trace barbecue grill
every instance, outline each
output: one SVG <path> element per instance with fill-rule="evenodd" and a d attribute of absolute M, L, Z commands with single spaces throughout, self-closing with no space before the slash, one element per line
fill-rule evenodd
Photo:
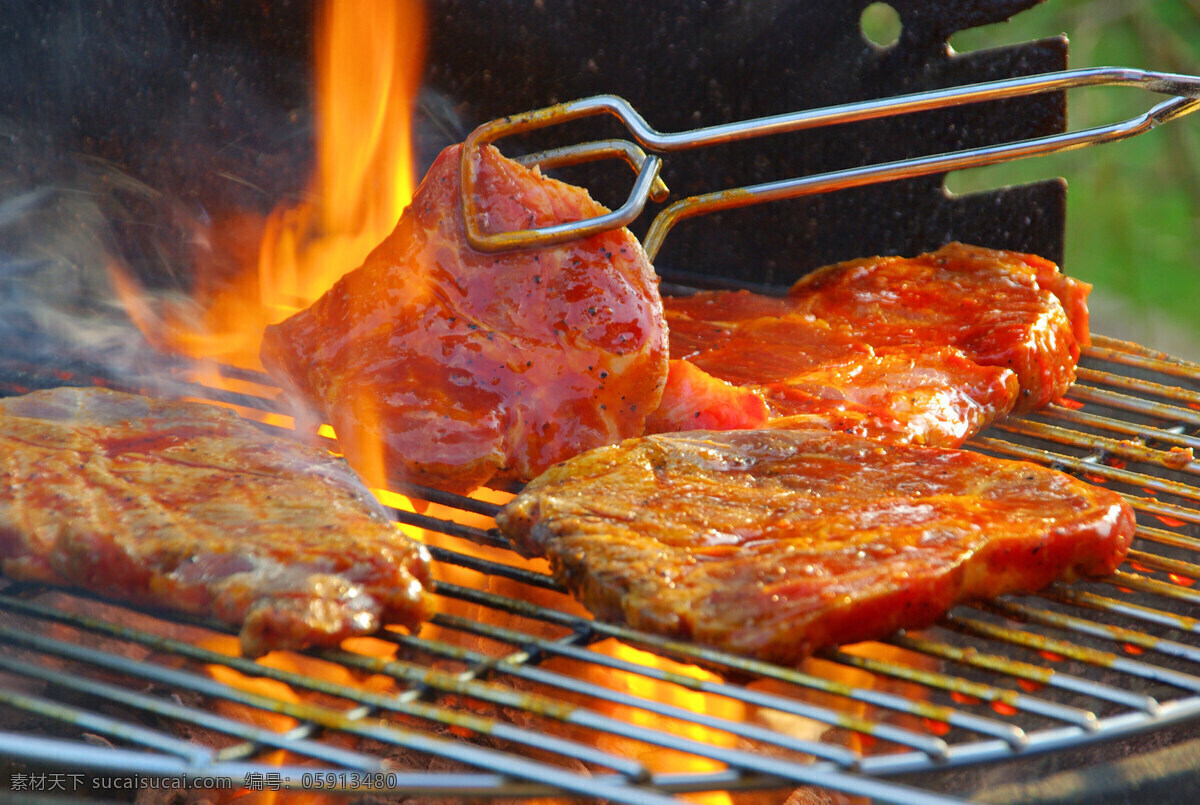
<path fill-rule="evenodd" d="M 99 781 L 134 780 L 145 792 L 187 783 L 216 799 L 224 785 L 266 792 L 301 788 L 347 799 L 597 797 L 619 802 L 674 801 L 676 795 L 725 791 L 734 801 L 777 802 L 806 787 L 888 802 L 1121 798 L 1132 790 L 1184 802 L 1200 795 L 1196 735 L 1200 719 L 1200 485 L 1189 449 L 1200 448 L 1200 365 L 1098 335 L 1083 356 L 1078 381 L 1064 400 L 1032 415 L 1011 418 L 973 439 L 968 448 L 1052 466 L 1117 490 L 1135 506 L 1139 527 L 1129 558 L 1113 577 L 955 609 L 934 627 L 876 643 L 828 651 L 797 668 L 783 668 L 591 620 L 538 564 L 520 560 L 491 524 L 505 491 L 470 498 L 399 483 L 382 493 L 397 521 L 430 544 L 438 574 L 437 614 L 419 635 L 389 631 L 342 647 L 255 662 L 231 655 L 232 630 L 214 621 L 116 604 L 76 591 L 0 581 L 0 745 L 11 796 L 22 799 L 89 794 L 121 799 L 127 792 Z M 90 383 L 230 405 L 269 432 L 294 433 L 266 375 L 221 365 L 219 383 L 190 362 L 158 355 L 122 372 L 94 356 L 6 332 L 0 355 L 0 395 Z M 915 235 L 885 224 L 848 246 L 844 229 L 805 252 L 815 263 L 877 251 L 913 252 L 938 245 L 947 235 L 1061 257 L 1061 186 L 1047 182 L 1032 189 L 1007 191 L 990 202 L 1009 211 L 978 223 L 978 200 Z M 699 283 L 784 285 L 797 266 L 771 268 L 768 276 L 723 278 L 691 258 L 708 249 L 724 260 L 727 249 L 689 231 L 672 240 L 662 262 L 699 269 L 671 274 L 665 291 L 684 292 Z M 985 59 L 991 71 L 1054 69 L 1063 48 L 1044 42 L 1034 55 Z M 1046 135 L 1062 123 L 1062 98 L 1017 101 Z M 901 41 L 917 64 L 930 56 L 919 40 L 944 41 L 945 32 L 926 20 Z M 875 210 L 929 195 L 920 181 L 916 190 L 889 190 Z M 545 102 L 534 77 L 520 88 L 535 100 L 508 99 L 508 112 Z M 768 266 L 795 241 L 764 246 L 759 256 Z M 1081 763 L 1102 772 L 1083 779 L 1064 773 Z M 956 25 L 979 23 L 981 3 L 973 7 Z M 819 200 L 822 213 L 860 203 Z M 433 60 L 444 71 L 444 47 L 433 42 Z M 934 84 L 957 77 L 944 71 L 926 79 Z M 433 4 L 451 18 L 459 3 Z M 1024 222 L 1012 209 L 1037 208 Z M 1011 135 L 992 125 L 987 139 Z M 664 127 L 687 128 L 647 113 Z"/>
<path fill-rule="evenodd" d="M 934 628 L 889 639 L 882 650 L 837 649 L 798 669 L 778 667 L 589 620 L 547 575 L 515 556 L 489 524 L 497 504 L 428 489 L 397 488 L 430 508 L 393 508 L 399 523 L 429 532 L 440 575 L 435 635 L 388 632 L 378 638 L 395 656 L 342 650 L 311 653 L 354 677 L 386 677 L 394 687 L 386 693 L 302 668 L 267 667 L 205 646 L 231 630 L 213 622 L 115 606 L 78 593 L 10 583 L 0 592 L 4 719 L 27 729 L 0 731 L 0 753 L 44 772 L 229 779 L 238 786 L 265 779 L 350 795 L 394 793 L 431 796 L 599 796 L 622 802 L 658 801 L 680 792 L 771 790 L 813 785 L 887 801 L 939 800 L 947 785 L 996 785 L 988 764 L 1156 735 L 1173 726 L 1193 730 L 1200 717 L 1200 629 L 1194 616 L 1200 573 L 1200 466 L 1178 450 L 1200 447 L 1200 366 L 1100 336 L 1081 364 L 1079 381 L 1065 400 L 1031 416 L 1010 419 L 973 440 L 971 448 L 1058 467 L 1121 491 L 1137 510 L 1140 530 L 1126 564 L 1111 578 L 955 609 Z M 189 366 L 116 382 L 100 366 L 68 365 L 55 377 L 40 365 L 7 356 L 0 377 L 5 393 L 68 383 L 102 383 L 233 404 L 251 418 L 269 420 L 275 405 L 268 396 L 229 392 L 188 381 Z M 296 725 L 277 733 L 212 711 L 219 700 L 290 717 Z M 709 761 L 718 768 L 687 773 L 651 772 L 636 758 L 656 750 Z M 270 696 L 211 672 L 213 666 L 281 682 L 298 696 Z M 228 368 L 225 373 L 271 388 L 267 378 Z M 443 762 L 404 768 L 403 761 L 429 756 Z M 650 653 L 613 653 L 613 640 Z M 27 732 L 33 722 L 52 725 L 40 736 Z M 1182 773 L 1160 783 L 1195 785 Z M 288 761 L 267 758 L 285 747 Z M 678 663 L 662 668 L 658 655 Z"/>

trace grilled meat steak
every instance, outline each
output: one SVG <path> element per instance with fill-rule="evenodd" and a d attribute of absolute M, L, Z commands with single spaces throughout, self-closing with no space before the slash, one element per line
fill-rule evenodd
<path fill-rule="evenodd" d="M 706 428 L 703 423 L 731 419 L 729 411 L 753 410 L 744 400 L 732 407 L 728 392 L 718 397 L 711 384 L 682 384 L 677 363 L 685 363 L 760 399 L 767 412 L 761 424 L 741 415 L 742 426 L 825 428 L 895 443 L 956 446 L 1009 411 L 1018 393 L 1017 377 L 1007 369 L 977 364 L 953 347 L 932 345 L 874 347 L 862 337 L 798 311 L 790 300 L 759 296 L 744 291 L 705 293 L 690 298 L 665 300 L 671 335 L 671 369 L 661 405 L 646 426 L 653 433 Z"/>
<path fill-rule="evenodd" d="M 11 578 L 77 586 L 116 599 L 212 616 L 239 627 L 242 651 L 252 657 L 273 649 L 334 645 L 346 637 L 370 633 L 389 622 L 416 628 L 426 616 L 425 586 L 431 580 L 427 549 L 402 535 L 344 462 L 325 452 L 266 435 L 231 412 L 201 404 L 160 400 L 99 389 L 63 388 L 0 400 L 0 568 Z"/>
<path fill-rule="evenodd" d="M 851 329 L 875 346 L 955 346 L 980 365 L 1006 367 L 1016 373 L 1021 392 L 1013 408 L 1017 413 L 1037 409 L 1062 396 L 1073 382 L 1081 347 L 1090 344 L 1087 298 L 1091 286 L 1060 274 L 1057 265 L 1037 256 L 952 243 L 934 252 L 912 258 L 878 257 L 850 261 L 824 267 L 799 280 L 788 292 L 799 308 L 837 326 Z"/>
<path fill-rule="evenodd" d="M 954 446 L 1009 412 L 1034 410 L 1061 396 L 1072 383 L 1081 347 L 1088 343 L 1087 285 L 1063 276 L 1054 264 L 1035 256 L 951 243 L 938 251 L 913 258 L 875 257 L 827 266 L 799 280 L 785 298 L 742 292 L 711 292 L 663 300 L 671 333 L 671 359 L 686 361 L 716 379 L 761 396 L 768 408 L 768 426 L 825 427 L 893 442 Z M 651 432 L 691 430 L 690 422 L 729 419 L 729 393 L 672 368 L 662 407 L 649 424 Z"/>
<path fill-rule="evenodd" d="M 957 450 L 885 444 L 836 432 L 767 429 L 647 436 L 589 452 L 551 469 L 530 484 L 500 512 L 496 522 L 524 554 L 549 557 L 556 576 L 599 618 L 771 661 L 790 664 L 822 646 L 883 637 L 897 629 L 926 627 L 958 602 L 1039 589 L 1053 581 L 1111 573 L 1123 559 L 1135 530 L 1132 511 L 1118 495 L 1039 466 Z"/>
<path fill-rule="evenodd" d="M 638 241 L 626 230 L 611 231 L 560 246 L 497 255 L 475 252 L 466 242 L 460 198 L 459 145 L 440 154 L 392 234 L 315 304 L 265 332 L 261 356 L 268 371 L 328 417 L 351 464 L 371 481 L 382 482 L 387 474 L 453 491 L 468 491 L 497 475 L 527 480 L 556 462 L 588 449 L 642 433 L 646 416 L 658 406 L 667 373 L 667 333 L 655 274 Z M 477 191 L 486 227 L 492 231 L 533 228 L 596 215 L 604 210 L 585 191 L 524 168 L 488 146 L 480 151 Z"/>

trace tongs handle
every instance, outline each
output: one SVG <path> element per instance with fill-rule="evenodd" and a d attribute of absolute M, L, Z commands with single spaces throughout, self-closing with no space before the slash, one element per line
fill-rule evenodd
<path fill-rule="evenodd" d="M 600 95 L 501 118 L 479 126 L 466 139 L 461 156 L 461 199 L 468 242 L 476 250 L 491 252 L 544 247 L 628 225 L 642 213 L 648 199 L 665 200 L 667 190 L 659 178 L 663 159 L 623 139 L 569 146 L 524 157 L 523 164 L 555 165 L 574 164 L 614 155 L 622 156 L 638 174 L 626 203 L 604 215 L 536 229 L 489 233 L 481 230 L 475 192 L 477 160 L 472 157 L 476 150 L 503 137 L 603 113 L 617 117 L 641 146 L 655 152 L 670 152 L 788 132 L 941 108 L 1089 86 L 1133 86 L 1171 97 L 1139 116 L 1108 125 L 1077 131 L 764 183 L 687 197 L 664 208 L 654 219 L 642 244 L 653 261 L 668 231 L 680 220 L 714 211 L 1054 153 L 1130 137 L 1200 108 L 1200 77 L 1117 67 L 1097 67 L 1046 73 L 789 113 L 668 134 L 654 130 L 628 102 L 615 95 Z"/>

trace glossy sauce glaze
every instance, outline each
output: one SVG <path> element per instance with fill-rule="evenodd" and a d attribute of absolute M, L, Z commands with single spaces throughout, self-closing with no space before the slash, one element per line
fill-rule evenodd
<path fill-rule="evenodd" d="M 9 577 L 76 586 L 120 600 L 211 616 L 239 628 L 243 653 L 252 656 L 274 649 L 337 645 L 345 637 L 372 633 L 388 622 L 416 628 L 429 613 L 425 589 L 431 580 L 427 549 L 402 535 L 344 462 L 323 451 L 266 435 L 231 412 L 206 405 L 154 399 L 104 390 L 63 388 L 0 400 L 0 568 Z"/>
<path fill-rule="evenodd" d="M 879 257 L 849 261 L 822 268 L 798 281 L 788 293 L 799 309 L 861 335 L 875 345 L 940 345 L 958 348 L 978 364 L 1008 368 L 1017 375 L 1021 391 L 1013 410 L 1032 411 L 1062 396 L 1072 383 L 1081 348 L 1090 343 L 1086 299 L 1091 286 L 1061 274 L 1054 263 L 1033 255 L 951 243 L 936 251 L 911 258 Z"/>
<path fill-rule="evenodd" d="M 330 421 L 351 464 L 376 484 L 388 475 L 457 491 L 470 490 L 497 475 L 527 480 L 556 462 L 587 449 L 641 433 L 646 416 L 658 406 L 667 373 L 667 333 L 654 272 L 636 238 L 623 229 L 549 248 L 492 255 L 474 251 L 466 242 L 459 196 L 459 146 L 440 154 L 391 235 L 312 306 L 266 331 L 262 352 L 264 366 Z M 479 151 L 477 201 L 485 230 L 492 231 L 533 228 L 597 215 L 604 210 L 582 190 L 521 167 L 489 147 Z M 382 467 L 368 457 L 382 444 Z"/>
<path fill-rule="evenodd" d="M 762 400 L 768 411 L 765 423 L 750 423 L 744 426 L 824 428 L 897 443 L 955 446 L 1009 412 L 1018 393 L 1016 376 L 1005 368 L 982 366 L 952 347 L 936 345 L 875 347 L 865 337 L 800 311 L 793 300 L 740 292 L 704 292 L 691 297 L 665 299 L 673 361 L 683 361 Z M 683 386 L 673 371 L 664 394 L 664 414 L 655 415 L 650 424 L 656 432 L 689 430 L 689 417 L 706 421 L 718 418 L 711 411 L 724 411 L 729 403 L 698 382 Z"/>
<path fill-rule="evenodd" d="M 954 447 L 1009 411 L 1030 411 L 1058 398 L 1070 387 L 1082 345 L 1088 344 L 1087 285 L 1063 276 L 1054 264 L 1034 256 L 951 243 L 936 252 L 912 258 L 875 257 L 827 266 L 798 281 L 786 297 L 770 297 L 745 291 L 711 292 L 664 300 L 671 336 L 671 358 L 762 398 L 768 409 L 768 427 L 822 427 L 894 442 Z M 652 431 L 688 430 L 688 419 L 719 421 L 731 395 L 684 372 L 673 372 L 664 394 L 664 413 L 651 420 Z"/>
<path fill-rule="evenodd" d="M 963 451 L 885 444 L 834 432 L 770 429 L 656 435 L 592 451 L 545 472 L 504 508 L 496 522 L 524 553 L 549 557 L 557 579 L 572 590 L 597 617 L 763 659 L 790 664 L 823 646 L 884 637 L 897 629 L 927 626 L 960 601 L 1038 590 L 1053 581 L 1106 575 L 1121 563 L 1136 528 L 1132 511 L 1119 495 L 1046 468 Z"/>

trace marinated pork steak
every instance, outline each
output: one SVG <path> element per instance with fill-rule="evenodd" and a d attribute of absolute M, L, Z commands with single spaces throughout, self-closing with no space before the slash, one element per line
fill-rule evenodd
<path fill-rule="evenodd" d="M 926 627 L 958 602 L 1040 589 L 1053 581 L 1109 574 L 1121 563 L 1135 531 L 1132 511 L 1118 495 L 1039 466 L 955 450 L 886 444 L 834 432 L 769 429 L 647 436 L 595 450 L 557 466 L 533 481 L 501 511 L 496 522 L 524 554 L 549 557 L 556 576 L 599 618 L 765 660 L 789 664 L 824 646 L 884 637 L 898 629 Z"/>
<path fill-rule="evenodd" d="M 213 616 L 239 628 L 242 651 L 252 657 L 270 650 L 332 645 L 392 623 L 415 629 L 427 615 L 425 586 L 431 582 L 428 551 L 403 535 L 342 460 L 290 440 L 270 437 L 229 411 L 202 404 L 161 400 L 100 389 L 63 388 L 0 400 L 0 568 L 10 578 L 76 586 L 119 600 Z"/>
<path fill-rule="evenodd" d="M 667 332 L 655 274 L 638 241 L 626 230 L 611 231 L 559 246 L 493 255 L 474 251 L 466 242 L 460 198 L 459 145 L 440 154 L 391 235 L 311 307 L 266 330 L 261 355 L 267 370 L 328 418 L 350 463 L 369 480 L 380 483 L 389 475 L 453 491 L 468 491 L 497 476 L 528 480 L 552 464 L 590 448 L 642 433 L 646 416 L 658 406 L 667 374 Z M 488 146 L 480 151 L 477 193 L 487 228 L 493 231 L 533 228 L 593 216 L 605 211 L 582 190 L 522 167 Z"/>
<path fill-rule="evenodd" d="M 979 364 L 1009 368 L 1016 373 L 1022 391 L 1013 408 L 1018 412 L 1034 410 L 1062 396 L 1073 382 L 1081 347 L 1090 344 L 1087 298 L 1091 286 L 1063 275 L 1054 263 L 1033 255 L 951 243 L 937 251 L 912 258 L 877 257 L 845 262 L 821 268 L 798 281 L 788 293 L 802 311 L 858 333 L 874 346 L 933 345 L 957 347 Z"/>
<path fill-rule="evenodd" d="M 687 430 L 707 422 L 737 421 L 741 427 L 824 427 L 896 443 L 955 446 L 1010 411 L 1028 412 L 1062 396 L 1072 383 L 1081 348 L 1088 343 L 1087 285 L 1063 276 L 1054 264 L 1035 256 L 951 243 L 938 251 L 913 258 L 875 257 L 827 266 L 798 281 L 785 298 L 740 291 L 706 292 L 663 300 L 671 335 L 671 361 L 685 361 L 700 372 L 672 367 L 662 403 L 647 428 L 654 433 Z M 743 412 L 754 410 L 750 402 L 717 384 L 723 382 L 762 399 L 768 410 L 764 421 L 757 423 Z"/>
<path fill-rule="evenodd" d="M 953 347 L 935 345 L 874 347 L 859 336 L 794 309 L 792 301 L 742 292 L 703 293 L 683 300 L 665 299 L 671 335 L 671 369 L 661 405 L 646 425 L 650 432 L 675 432 L 701 428 L 756 427 L 825 428 L 890 442 L 954 447 L 1009 412 L 1019 391 L 1015 374 L 1005 368 L 979 365 Z M 755 409 L 747 400 L 735 397 L 725 384 L 757 399 L 766 412 L 761 421 L 755 422 Z M 695 375 L 714 378 L 705 385 Z M 682 373 L 683 365 L 695 368 Z"/>

